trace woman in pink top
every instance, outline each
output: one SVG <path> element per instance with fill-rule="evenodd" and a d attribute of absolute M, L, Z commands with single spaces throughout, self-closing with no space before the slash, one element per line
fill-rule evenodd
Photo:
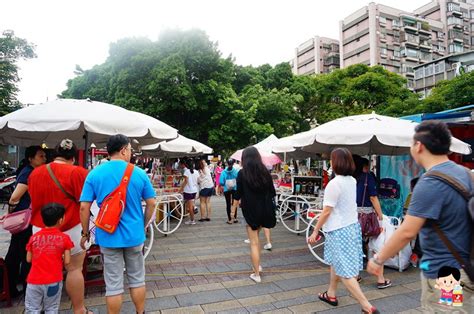
<path fill-rule="evenodd" d="M 222 171 L 223 173 L 222 163 L 223 162 L 219 161 L 214 171 L 215 177 L 216 194 L 219 195 L 221 194 L 221 190 L 222 188 L 219 183 L 220 182 L 220 178 Z"/>

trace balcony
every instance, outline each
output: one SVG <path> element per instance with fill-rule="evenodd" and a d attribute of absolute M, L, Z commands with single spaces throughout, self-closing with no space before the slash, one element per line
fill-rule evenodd
<path fill-rule="evenodd" d="M 417 29 L 416 25 L 412 25 L 409 24 L 405 25 L 403 27 L 404 30 L 409 31 L 415 33 L 419 32 L 418 31 L 418 27 Z"/>
<path fill-rule="evenodd" d="M 432 49 L 432 42 L 429 40 L 421 40 L 419 46 L 420 44 L 420 48 L 428 50 Z"/>
<path fill-rule="evenodd" d="M 333 55 L 335 56 L 326 57 L 324 60 L 324 66 L 338 66 L 338 68 L 340 64 L 340 60 L 339 55 Z"/>

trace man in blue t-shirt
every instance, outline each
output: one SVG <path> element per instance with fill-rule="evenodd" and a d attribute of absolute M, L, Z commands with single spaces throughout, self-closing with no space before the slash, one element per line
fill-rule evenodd
<path fill-rule="evenodd" d="M 106 284 L 106 300 L 108 313 L 119 313 L 122 304 L 123 284 L 123 270 L 125 265 L 130 293 L 132 300 L 135 305 L 137 313 L 143 313 L 145 305 L 145 270 L 142 249 L 145 238 L 145 226 L 152 218 L 155 206 L 155 192 L 147 175 L 141 168 L 134 167 L 127 189 L 126 202 L 124 211 L 117 229 L 112 233 L 108 233 L 102 229 L 96 228 L 95 242 L 100 246 L 104 261 L 104 277 Z M 110 157 L 110 161 L 91 171 L 86 179 L 80 199 L 81 203 L 81 213 L 82 235 L 81 246 L 85 249 L 85 243 L 89 238 L 89 229 L 90 209 L 93 201 L 97 200 L 99 207 L 106 196 L 118 187 L 121 181 L 132 154 L 130 141 L 126 136 L 119 134 L 110 137 L 107 144 L 107 150 Z M 142 207 L 142 198 L 146 203 L 146 208 L 144 213 Z"/>
<path fill-rule="evenodd" d="M 466 201 L 461 194 L 449 185 L 435 178 L 423 175 L 414 189 L 406 217 L 401 226 L 388 241 L 379 254 L 369 261 L 366 271 L 376 274 L 380 272 L 386 260 L 397 253 L 413 239 L 419 233 L 420 244 L 423 254 L 420 266 L 422 271 L 421 278 L 422 289 L 421 302 L 423 310 L 432 313 L 449 312 L 455 309 L 450 306 L 438 304 L 442 292 L 436 289 L 439 270 L 444 266 L 451 267 L 461 270 L 461 282 L 464 286 L 463 290 L 464 298 L 462 312 L 473 313 L 474 307 L 473 285 L 455 258 L 433 229 L 433 224 L 436 223 L 464 260 L 469 261 L 471 245 L 472 223 L 468 210 Z M 466 169 L 449 160 L 448 155 L 451 142 L 451 133 L 444 122 L 434 121 L 425 121 L 415 128 L 414 140 L 411 149 L 411 154 L 415 161 L 427 171 L 439 171 L 455 178 L 469 190 L 473 189 L 470 174 Z"/>

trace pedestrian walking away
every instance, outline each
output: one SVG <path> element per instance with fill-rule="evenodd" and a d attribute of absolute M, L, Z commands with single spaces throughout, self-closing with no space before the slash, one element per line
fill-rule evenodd
<path fill-rule="evenodd" d="M 331 164 L 335 177 L 326 186 L 323 203 L 323 210 L 309 239 L 308 243 L 315 243 L 318 239 L 320 229 L 324 230 L 326 236 L 324 246 L 324 259 L 330 266 L 330 283 L 327 291 L 319 294 L 319 299 L 333 306 L 338 306 L 338 300 L 336 296 L 338 281 L 341 280 L 350 293 L 361 305 L 363 313 L 380 313 L 370 302 L 362 291 L 357 280 L 359 273 L 363 268 L 362 235 L 358 219 L 356 196 L 356 180 L 352 177 L 355 167 L 351 153 L 346 148 L 336 148 L 331 153 Z"/>
<path fill-rule="evenodd" d="M 253 268 L 253 272 L 249 277 L 257 283 L 261 283 L 261 275 L 262 269 L 260 261 L 260 252 L 259 233 L 262 228 L 272 229 L 276 224 L 276 219 L 273 201 L 276 194 L 272 179 L 270 174 L 263 163 L 260 155 L 258 151 L 255 147 L 248 147 L 242 151 L 242 161 L 243 167 L 239 172 L 237 178 L 237 193 L 234 195 L 236 200 L 240 201 L 243 215 L 247 224 L 247 233 L 250 244 L 251 259 Z"/>
<path fill-rule="evenodd" d="M 199 191 L 199 187 L 198 183 L 199 173 L 194 168 L 193 160 L 189 159 L 183 163 L 184 169 L 183 176 L 184 180 L 181 185 L 180 189 L 180 193 L 182 193 L 185 204 L 185 208 L 190 216 L 190 220 L 184 223 L 187 225 L 195 225 L 195 200 L 196 196 Z"/>
<path fill-rule="evenodd" d="M 91 171 L 87 177 L 80 199 L 81 203 L 81 214 L 82 234 L 81 245 L 83 249 L 90 237 L 89 228 L 90 210 L 92 202 L 96 201 L 100 208 L 105 199 L 123 182 L 124 172 L 132 170 L 127 182 L 127 196 L 122 215 L 115 230 L 111 233 L 96 227 L 95 241 L 99 246 L 103 255 L 104 271 L 104 277 L 106 285 L 106 297 L 107 313 L 120 313 L 122 302 L 122 296 L 124 292 L 124 267 L 126 272 L 130 295 L 137 313 L 144 313 L 146 292 L 145 283 L 145 268 L 143 252 L 143 246 L 145 239 L 145 227 L 152 219 L 155 206 L 155 192 L 145 171 L 129 163 L 132 153 L 130 141 L 126 136 L 119 134 L 110 137 L 107 144 L 107 151 L 110 157 L 110 161 Z M 142 198 L 146 203 L 145 213 L 142 207 Z"/>
<path fill-rule="evenodd" d="M 205 160 L 202 159 L 197 162 L 197 169 L 199 174 L 198 181 L 199 186 L 200 210 L 200 214 L 201 218 L 199 220 L 200 222 L 209 221 L 211 220 L 210 215 L 211 217 L 211 198 L 214 193 L 214 184 L 212 179 L 210 170 Z"/>
<path fill-rule="evenodd" d="M 227 218 L 228 216 L 227 224 L 230 224 L 238 222 L 237 219 L 237 204 L 238 203 L 234 202 L 235 198 L 235 194 L 237 190 L 237 176 L 240 171 L 233 167 L 235 162 L 232 158 L 227 161 L 227 166 L 225 170 L 221 173 L 219 183 L 223 188 L 226 204 Z"/>

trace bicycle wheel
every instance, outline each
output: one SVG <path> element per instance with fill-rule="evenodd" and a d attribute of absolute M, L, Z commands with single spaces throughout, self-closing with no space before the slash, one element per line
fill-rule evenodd
<path fill-rule="evenodd" d="M 313 231 L 317 221 L 319 219 L 319 215 L 318 215 L 311 220 L 308 227 L 306 231 L 306 242 L 309 249 L 313 256 L 314 256 L 320 261 L 325 264 L 327 264 L 324 260 L 324 251 L 325 235 L 324 231 L 320 230 L 319 234 L 321 237 L 316 243 L 312 244 L 308 243 L 309 236 L 311 235 Z"/>
<path fill-rule="evenodd" d="M 143 252 L 145 260 L 150 253 L 153 245 L 154 239 L 154 229 L 152 225 L 150 223 L 146 229 L 146 234 L 145 232 L 146 237 L 145 242 L 143 248 Z"/>
<path fill-rule="evenodd" d="M 282 199 L 280 207 L 280 220 L 283 225 L 291 232 L 299 234 L 305 231 L 308 227 L 307 212 L 310 208 L 310 204 L 306 198 L 296 195 L 288 195 Z"/>
<path fill-rule="evenodd" d="M 181 224 L 183 220 L 184 212 L 184 208 L 182 200 L 181 195 L 177 194 L 163 195 L 157 202 L 155 209 L 157 214 L 156 219 L 153 223 L 158 232 L 166 235 L 171 234 L 177 230 Z"/>

